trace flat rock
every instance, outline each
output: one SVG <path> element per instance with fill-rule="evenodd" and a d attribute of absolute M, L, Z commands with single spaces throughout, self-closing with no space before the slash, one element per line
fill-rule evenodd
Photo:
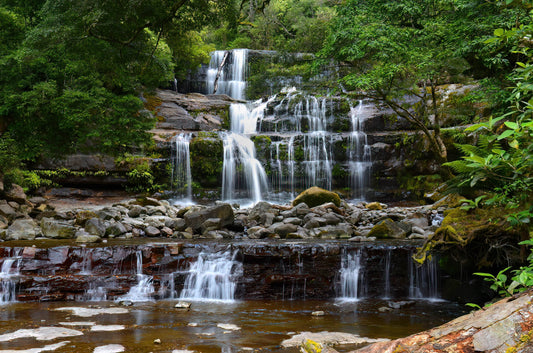
<path fill-rule="evenodd" d="M 69 343 L 71 342 L 68 341 L 65 341 L 57 343 L 38 348 L 33 348 L 21 350 L 1 350 L 0 353 L 34 353 L 49 352 L 54 351 L 64 346 Z"/>
<path fill-rule="evenodd" d="M 117 344 L 108 344 L 110 345 L 100 346 L 95 348 L 93 352 L 94 353 L 118 353 L 125 352 L 125 347 L 121 345 Z"/>
<path fill-rule="evenodd" d="M 64 307 L 58 308 L 53 310 L 60 311 L 70 311 L 72 315 L 82 317 L 90 317 L 103 314 L 124 314 L 129 313 L 129 310 L 124 308 L 95 308 L 73 307 Z"/>
<path fill-rule="evenodd" d="M 53 340 L 57 338 L 79 336 L 83 335 L 83 332 L 71 329 L 60 327 L 41 327 L 36 329 L 21 329 L 11 333 L 0 335 L 0 342 L 4 342 L 22 338 L 34 338 L 39 341 L 48 340 Z"/>
<path fill-rule="evenodd" d="M 321 332 L 302 332 L 282 342 L 281 345 L 284 348 L 297 347 L 304 343 L 307 339 L 323 345 L 334 345 L 357 344 L 366 344 L 371 343 L 389 341 L 386 339 L 375 339 L 363 337 L 353 334 L 338 332 L 330 332 L 325 331 Z"/>

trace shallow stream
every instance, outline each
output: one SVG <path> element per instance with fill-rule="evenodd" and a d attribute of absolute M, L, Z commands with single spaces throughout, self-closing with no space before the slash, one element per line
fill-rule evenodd
<path fill-rule="evenodd" d="M 193 302 L 190 310 L 174 308 L 178 300 L 164 300 L 151 302 L 135 303 L 131 306 L 121 306 L 113 302 L 86 302 L 12 303 L 0 306 L 0 352 L 75 352 L 79 353 L 94 352 L 97 347 L 111 345 L 123 346 L 125 352 L 170 352 L 184 350 L 206 353 L 256 351 L 266 352 L 299 351 L 281 348 L 281 342 L 302 331 L 320 332 L 324 331 L 350 333 L 372 338 L 396 338 L 406 336 L 441 324 L 462 314 L 465 309 L 449 302 L 420 300 L 408 307 L 382 312 L 388 301 L 367 299 L 357 301 L 345 302 L 335 300 L 325 301 L 244 301 L 222 302 Z M 8 340 L 7 334 L 18 330 L 51 326 L 79 331 L 78 336 L 56 338 L 51 340 L 38 340 L 26 337 Z M 56 310 L 67 307 L 86 308 L 118 308 L 126 313 L 103 313 L 92 316 L 78 316 L 71 310 Z M 35 348 L 51 347 L 61 342 L 69 342 L 54 350 L 40 350 Z M 355 346 L 335 346 L 340 351 L 348 351 Z M 312 316 L 313 311 L 324 311 L 325 316 Z M 107 350 L 101 352 L 120 352 L 109 346 Z M 153 342 L 157 339 L 161 340 L 160 345 Z"/>

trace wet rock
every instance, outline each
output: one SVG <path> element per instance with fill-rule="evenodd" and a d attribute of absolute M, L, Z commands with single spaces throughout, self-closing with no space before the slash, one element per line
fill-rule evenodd
<path fill-rule="evenodd" d="M 325 314 L 325 312 L 323 311 L 315 311 L 310 314 L 313 316 L 324 316 Z"/>
<path fill-rule="evenodd" d="M 75 235 L 75 241 L 78 243 L 96 243 L 101 241 L 101 238 L 97 235 L 92 235 L 88 233 L 84 230 L 78 230 Z"/>
<path fill-rule="evenodd" d="M 165 226 L 166 227 L 162 227 L 160 231 L 163 236 L 169 237 L 173 235 L 173 231 L 172 229 Z"/>
<path fill-rule="evenodd" d="M 219 230 L 221 227 L 221 222 L 220 218 L 210 218 L 203 222 L 200 228 L 202 234 L 211 231 L 215 230 Z"/>
<path fill-rule="evenodd" d="M 216 325 L 218 326 L 217 327 L 221 328 L 225 330 L 232 331 L 237 331 L 242 329 L 238 326 L 233 324 L 221 323 L 220 323 Z"/>
<path fill-rule="evenodd" d="M 190 309 L 191 305 L 191 303 L 187 302 L 186 302 L 181 301 L 174 305 L 176 306 L 173 307 L 180 309 Z"/>
<path fill-rule="evenodd" d="M 4 240 L 32 240 L 41 235 L 41 229 L 35 221 L 31 219 L 16 219 L 11 225 L 4 234 Z"/>
<path fill-rule="evenodd" d="M 399 351 L 406 351 L 414 353 L 420 353 L 433 352 L 437 353 L 452 352 L 462 353 L 479 352 L 518 352 L 529 353 L 531 345 L 531 331 L 533 327 L 533 308 L 531 304 L 531 297 L 533 293 L 531 290 L 511 298 L 505 298 L 487 308 L 465 315 L 438 327 L 406 337 L 387 342 L 376 343 L 357 350 L 352 353 L 375 353 Z"/>
<path fill-rule="evenodd" d="M 368 234 L 369 237 L 375 237 L 379 239 L 394 238 L 398 239 L 402 239 L 406 237 L 406 231 L 399 226 L 391 219 L 387 218 L 387 219 L 383 220 L 378 223 L 372 228 Z"/>
<path fill-rule="evenodd" d="M 46 203 L 47 201 L 44 197 L 36 196 L 32 197 L 28 200 L 34 207 L 37 207 L 41 205 Z"/>
<path fill-rule="evenodd" d="M 295 206 L 301 203 L 305 203 L 308 207 L 313 207 L 318 206 L 330 202 L 334 203 L 337 207 L 341 205 L 341 200 L 338 194 L 318 187 L 311 187 L 298 195 L 295 199 L 292 204 Z"/>
<path fill-rule="evenodd" d="M 342 220 L 343 219 L 333 213 L 327 213 L 322 216 L 322 217 L 325 221 L 327 225 L 335 225 L 339 224 Z"/>
<path fill-rule="evenodd" d="M 254 239 L 262 239 L 267 238 L 271 233 L 272 235 L 272 231 L 268 229 L 261 226 L 254 226 L 256 227 L 252 227 L 247 230 L 248 236 L 249 238 Z"/>
<path fill-rule="evenodd" d="M 96 235 L 101 237 L 105 236 L 106 230 L 106 226 L 104 222 L 99 218 L 91 218 L 85 222 L 85 226 L 84 227 L 86 232 L 92 235 Z"/>
<path fill-rule="evenodd" d="M 113 208 L 106 207 L 98 211 L 97 212 L 98 217 L 104 220 L 113 220 L 117 221 L 121 219 L 122 218 L 122 214 L 117 209 Z"/>
<path fill-rule="evenodd" d="M 123 325 L 93 325 L 95 326 L 91 326 L 90 331 L 93 332 L 107 332 L 120 331 L 125 329 L 125 326 Z"/>
<path fill-rule="evenodd" d="M 326 225 L 326 219 L 325 219 L 321 217 L 313 217 L 305 223 L 304 228 L 308 229 L 312 229 L 320 227 Z"/>
<path fill-rule="evenodd" d="M 121 345 L 117 344 L 108 344 L 110 345 L 100 346 L 95 348 L 93 352 L 94 353 L 120 353 L 125 352 L 125 347 Z"/>
<path fill-rule="evenodd" d="M 162 206 L 161 202 L 158 200 L 154 198 L 147 197 L 145 198 L 138 198 L 135 202 L 135 204 L 145 207 L 148 206 Z"/>
<path fill-rule="evenodd" d="M 158 338 L 156 339 L 154 339 L 153 343 L 159 345 L 163 342 L 160 341 L 162 340 Z"/>
<path fill-rule="evenodd" d="M 34 338 L 40 341 L 53 340 L 59 338 L 78 336 L 83 335 L 83 332 L 77 330 L 69 329 L 62 327 L 41 327 L 34 329 L 21 329 L 14 332 L 0 335 L 0 342 L 4 342 L 24 338 Z"/>
<path fill-rule="evenodd" d="M 284 218 L 283 223 L 291 224 L 296 225 L 298 225 L 297 226 L 302 224 L 302 220 L 300 218 L 296 217 L 290 217 L 285 219 Z"/>
<path fill-rule="evenodd" d="M 321 332 L 302 332 L 289 339 L 283 341 L 280 345 L 284 348 L 298 347 L 307 340 L 309 340 L 324 345 L 328 345 L 363 344 L 388 341 L 387 339 L 374 339 L 363 337 L 353 334 L 337 332 L 329 332 L 323 331 Z"/>
<path fill-rule="evenodd" d="M 387 304 L 390 308 L 395 309 L 400 309 L 408 307 L 410 307 L 416 304 L 416 302 L 414 301 L 389 301 Z"/>
<path fill-rule="evenodd" d="M 114 307 L 106 308 L 96 308 L 74 307 L 61 307 L 52 310 L 59 311 L 67 311 L 71 312 L 71 315 L 82 317 L 90 317 L 104 314 L 113 315 L 121 314 L 125 314 L 129 313 L 129 310 L 124 308 L 118 308 Z"/>

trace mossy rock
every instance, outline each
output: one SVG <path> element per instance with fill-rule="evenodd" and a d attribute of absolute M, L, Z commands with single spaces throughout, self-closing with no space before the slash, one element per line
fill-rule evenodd
<path fill-rule="evenodd" d="M 384 208 L 382 204 L 378 202 L 373 202 L 366 204 L 365 207 L 370 210 L 383 210 Z"/>
<path fill-rule="evenodd" d="M 386 218 L 375 225 L 370 231 L 367 236 L 370 237 L 375 237 L 379 239 L 388 239 L 392 238 L 397 239 L 404 239 L 407 235 L 405 230 L 398 225 L 390 218 Z"/>
<path fill-rule="evenodd" d="M 330 202 L 334 203 L 339 208 L 341 204 L 341 200 L 339 195 L 334 192 L 330 191 L 314 186 L 304 191 L 297 196 L 292 203 L 293 206 L 303 203 L 307 204 L 310 208 L 314 207 Z"/>

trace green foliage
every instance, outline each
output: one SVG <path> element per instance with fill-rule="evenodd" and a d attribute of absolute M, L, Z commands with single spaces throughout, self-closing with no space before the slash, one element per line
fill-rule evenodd
<path fill-rule="evenodd" d="M 467 211 L 478 208 L 481 206 L 481 202 L 483 199 L 487 197 L 487 195 L 482 195 L 480 196 L 475 198 L 475 200 L 463 199 L 460 200 L 461 203 L 464 203 L 460 208 Z"/>
<path fill-rule="evenodd" d="M 513 275 L 509 284 L 508 281 L 508 275 L 504 274 L 512 267 L 508 267 L 502 270 L 495 276 L 489 273 L 473 273 L 476 275 L 485 277 L 485 280 L 492 283 L 490 288 L 495 291 L 501 296 L 509 296 L 519 292 L 522 292 L 533 286 L 533 247 L 527 259 L 528 263 L 526 266 L 522 266 L 518 269 L 511 271 Z M 519 244 L 525 246 L 533 246 L 533 239 L 520 242 Z"/>

